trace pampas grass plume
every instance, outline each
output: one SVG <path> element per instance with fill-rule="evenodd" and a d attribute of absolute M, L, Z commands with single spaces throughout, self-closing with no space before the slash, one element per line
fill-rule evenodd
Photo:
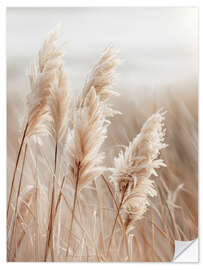
<path fill-rule="evenodd" d="M 114 163 L 113 173 L 111 179 L 114 183 L 121 197 L 123 197 L 122 207 L 126 216 L 126 224 L 128 233 L 132 229 L 136 221 L 142 219 L 144 214 L 146 211 L 149 204 L 148 197 L 154 197 L 157 193 L 154 187 L 154 182 L 149 178 L 153 175 L 157 176 L 156 169 L 162 166 L 166 166 L 161 159 L 157 159 L 161 149 L 165 148 L 167 146 L 164 142 L 165 131 L 163 128 L 164 112 L 159 111 L 150 117 L 143 126 L 141 131 L 129 145 L 125 150 L 120 152 L 119 156 L 115 158 Z"/>

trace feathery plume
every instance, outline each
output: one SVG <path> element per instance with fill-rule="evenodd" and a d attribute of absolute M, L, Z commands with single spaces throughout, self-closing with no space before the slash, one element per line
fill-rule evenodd
<path fill-rule="evenodd" d="M 104 113 L 104 109 L 103 102 L 101 102 L 96 94 L 94 87 L 93 86 L 87 95 L 84 100 L 84 105 L 76 110 L 74 115 L 73 128 L 71 132 L 68 137 L 67 147 L 69 168 L 68 176 L 72 183 L 75 187 L 74 197 L 71 220 L 68 238 L 68 242 L 66 256 L 68 257 L 69 252 L 70 240 L 72 231 L 73 221 L 77 198 L 78 191 L 79 191 L 86 185 L 91 181 L 97 179 L 102 173 L 104 169 L 101 165 L 104 158 L 104 154 L 100 153 L 100 149 L 106 137 L 107 127 L 109 122 L 105 120 Z"/>
<path fill-rule="evenodd" d="M 63 53 L 62 49 L 57 43 L 59 36 L 59 31 L 58 26 L 54 31 L 49 34 L 38 54 L 37 58 L 32 63 L 28 77 L 29 77 L 31 91 L 27 98 L 27 114 L 26 125 L 21 142 L 20 148 L 18 154 L 9 196 L 7 212 L 7 217 L 9 212 L 14 186 L 16 172 L 18 165 L 19 159 L 22 149 L 23 145 L 26 140 L 32 136 L 46 134 L 50 133 L 48 124 L 52 119 L 49 112 L 48 103 L 48 99 L 51 90 L 55 81 L 55 76 L 54 76 L 61 66 Z M 16 222 L 17 217 L 18 201 L 19 196 L 21 189 L 23 172 L 23 168 L 22 168 L 20 181 L 18 185 L 18 190 L 15 208 L 14 213 L 13 232 Z M 13 234 L 12 232 L 11 241 L 12 243 L 14 232 Z M 26 150 L 24 156 L 24 162 L 25 160 Z M 27 150 L 27 142 L 25 148 Z"/>
<path fill-rule="evenodd" d="M 87 78 L 83 90 L 83 97 L 85 97 L 91 89 L 91 87 L 94 87 L 97 95 L 100 97 L 100 100 L 104 101 L 113 95 L 118 95 L 117 93 L 113 91 L 113 85 L 115 77 L 114 76 L 115 69 L 118 65 L 119 61 L 118 59 L 116 50 L 111 46 L 108 46 L 104 51 L 100 59 L 96 65 L 94 67 Z"/>
<path fill-rule="evenodd" d="M 108 100 L 111 96 L 118 96 L 118 93 L 114 91 L 115 71 L 115 70 L 119 63 L 119 61 L 116 50 L 111 46 L 108 46 L 104 51 L 98 62 L 91 71 L 87 77 L 82 93 L 82 94 L 77 103 L 77 108 L 78 108 L 84 105 L 84 101 L 85 99 L 92 87 L 94 87 L 96 94 L 102 102 L 104 102 Z M 112 109 L 109 104 L 105 104 L 106 108 L 105 107 L 104 113 L 106 117 L 112 117 L 117 114 L 121 113 L 117 111 Z"/>
<path fill-rule="evenodd" d="M 50 90 L 50 95 L 48 99 L 49 108 L 50 110 L 50 114 L 52 118 L 51 123 L 51 133 L 52 135 L 55 139 L 57 143 L 63 140 L 67 134 L 68 126 L 68 116 L 70 101 L 70 94 L 68 90 L 67 77 L 64 71 L 64 69 L 62 65 L 55 73 L 55 79 L 52 86 Z"/>
<path fill-rule="evenodd" d="M 50 88 L 53 82 L 53 77 L 54 71 L 58 69 L 61 64 L 62 50 L 56 44 L 59 34 L 58 27 L 54 31 L 49 34 L 42 47 L 39 52 L 38 56 L 31 65 L 28 77 L 29 79 L 31 90 L 30 94 L 27 97 L 27 113 L 25 122 L 26 124 L 22 136 L 14 170 L 11 186 L 8 202 L 7 215 L 8 217 L 14 186 L 16 173 L 24 143 L 28 138 L 34 135 L 44 134 L 49 133 L 47 122 L 51 120 L 48 109 L 47 104 L 47 98 L 50 93 Z"/>
<path fill-rule="evenodd" d="M 52 261 L 54 260 L 53 243 L 53 227 L 55 215 L 54 207 L 55 195 L 55 188 L 57 163 L 58 151 L 58 144 L 66 137 L 68 128 L 68 116 L 70 96 L 69 94 L 66 74 L 65 74 L 64 70 L 63 61 L 63 52 L 62 47 L 56 45 L 56 41 L 58 41 L 59 35 L 58 30 L 55 35 L 48 40 L 40 52 L 40 56 L 45 56 L 40 58 L 39 65 L 39 69 L 50 75 L 51 77 L 50 83 L 48 85 L 48 94 L 45 100 L 46 112 L 50 120 L 46 124 L 46 128 L 48 132 L 54 139 L 56 144 L 54 154 L 54 166 L 52 187 L 50 209 L 50 213 L 49 217 L 48 226 L 47 236 L 45 250 L 44 259 L 46 262 L 47 258 L 49 249 L 51 242 L 51 255 Z M 43 60 L 49 59 L 49 55 L 53 56 L 48 63 L 47 65 Z M 54 46 L 49 47 L 50 40 L 54 42 Z M 48 53 L 48 55 L 45 54 Z"/>
<path fill-rule="evenodd" d="M 55 79 L 55 72 L 61 67 L 62 63 L 62 58 L 63 54 L 62 47 L 57 45 L 57 43 L 59 36 L 59 30 L 57 27 L 54 31 L 49 34 L 42 47 L 39 52 L 37 57 L 31 65 L 30 71 L 28 76 L 30 81 L 31 93 L 27 96 L 28 119 L 27 121 L 28 125 L 26 133 L 26 138 L 39 134 L 50 133 L 48 127 L 47 122 L 51 121 L 51 117 L 50 117 L 47 103 L 48 101 L 48 97 L 53 86 Z"/>
<path fill-rule="evenodd" d="M 162 159 L 157 159 L 161 149 L 165 148 L 167 146 L 164 142 L 165 131 L 163 128 L 164 112 L 159 111 L 150 117 L 143 126 L 141 131 L 129 145 L 125 150 L 120 152 L 119 156 L 114 161 L 114 167 L 112 170 L 113 173 L 111 177 L 122 199 L 122 205 L 121 207 L 123 211 L 127 216 L 126 226 L 128 232 L 132 229 L 136 221 L 141 219 L 146 211 L 149 204 L 148 196 L 153 197 L 157 195 L 154 185 L 154 181 L 150 180 L 151 175 L 157 176 L 155 169 L 165 165 Z"/>
<path fill-rule="evenodd" d="M 104 154 L 99 152 L 102 145 L 106 137 L 107 127 L 109 122 L 105 120 L 103 103 L 99 99 L 93 86 L 84 100 L 84 106 L 80 108 L 75 112 L 73 124 L 73 129 L 69 136 L 68 143 L 69 168 L 70 177 L 74 184 L 77 172 L 79 165 L 80 167 L 78 188 L 80 189 L 90 181 L 100 176 L 104 168 L 100 165 L 104 158 Z"/>

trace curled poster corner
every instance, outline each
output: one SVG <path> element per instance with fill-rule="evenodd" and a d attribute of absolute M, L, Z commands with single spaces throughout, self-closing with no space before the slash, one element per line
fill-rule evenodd
<path fill-rule="evenodd" d="M 198 247 L 199 247 L 198 243 L 198 239 L 194 239 L 196 240 L 188 241 L 175 241 L 175 252 L 173 261 L 176 262 L 183 262 L 198 263 L 199 261 L 198 251 L 199 251 Z"/>

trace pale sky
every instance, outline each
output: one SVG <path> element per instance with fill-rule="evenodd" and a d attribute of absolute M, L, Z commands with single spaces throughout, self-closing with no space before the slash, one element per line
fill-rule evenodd
<path fill-rule="evenodd" d="M 105 47 L 111 43 L 120 51 L 120 56 L 124 61 L 119 70 L 120 75 L 118 80 L 120 87 L 132 87 L 142 85 L 151 85 L 151 86 L 172 84 L 178 81 L 197 80 L 197 62 L 198 22 L 198 10 L 193 8 L 111 8 L 106 8 L 8 8 L 7 21 L 8 88 L 13 88 L 16 82 L 21 83 L 25 85 L 24 79 L 25 72 L 33 56 L 41 45 L 48 32 L 53 29 L 56 24 L 60 22 L 63 35 L 63 40 L 67 41 L 65 64 L 71 79 L 73 87 L 77 89 L 81 88 L 87 73 Z"/>

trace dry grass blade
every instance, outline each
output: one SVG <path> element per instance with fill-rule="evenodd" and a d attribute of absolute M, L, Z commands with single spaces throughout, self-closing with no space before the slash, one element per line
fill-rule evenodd
<path fill-rule="evenodd" d="M 12 180 L 11 187 L 8 200 L 7 215 L 7 220 L 9 216 L 9 213 L 11 202 L 12 197 L 13 193 L 14 186 L 16 173 L 18 166 L 18 165 L 20 158 L 21 153 L 24 142 L 25 137 L 28 125 L 29 124 L 27 124 L 24 130 L 22 139 L 21 140 L 20 146 L 18 151 L 17 158 L 15 164 L 15 166 Z"/>
<path fill-rule="evenodd" d="M 9 246 L 11 247 L 13 246 L 14 248 L 14 252 L 12 253 L 16 254 L 16 250 L 15 249 L 16 245 L 15 241 L 16 241 L 15 237 L 15 233 L 17 218 L 18 204 L 21 188 L 22 184 L 23 174 L 24 166 L 26 157 L 27 149 L 27 143 L 25 146 L 23 160 L 22 168 L 21 172 L 20 179 L 18 187 L 15 207 L 14 212 L 14 219 L 12 229 L 10 240 Z M 11 258 L 12 256 L 12 254 L 8 256 Z M 16 258 L 12 258 L 12 260 L 14 259 Z M 13 243 L 14 240 L 14 245 Z"/>
<path fill-rule="evenodd" d="M 78 189 L 79 178 L 80 166 L 80 161 L 78 164 L 77 172 L 75 188 L 74 198 L 72 212 L 70 227 L 68 238 L 68 244 L 66 254 L 67 258 L 69 254 L 69 249 L 71 236 L 72 232 L 73 221 L 75 210 L 77 197 Z"/>
<path fill-rule="evenodd" d="M 115 229 L 117 220 L 120 214 L 121 206 L 122 208 L 123 201 L 125 197 L 126 192 L 128 187 L 128 183 L 125 188 L 122 192 L 123 192 L 121 200 L 119 206 L 117 210 L 117 212 L 113 225 L 112 230 L 110 235 L 110 239 L 107 249 L 106 257 L 107 256 L 108 258 L 109 254 L 109 253 L 113 237 L 113 236 Z M 129 258 L 129 253 L 128 255 L 128 260 Z"/>
<path fill-rule="evenodd" d="M 56 172 L 57 158 L 57 143 L 55 147 L 54 164 L 54 172 L 52 186 L 51 202 L 50 207 L 50 214 L 47 233 L 47 238 L 45 248 L 45 252 L 44 261 L 48 260 L 47 259 L 49 247 L 51 241 L 51 257 L 53 262 L 54 260 L 53 243 L 52 235 L 53 225 L 55 213 L 54 209 L 55 191 Z"/>
<path fill-rule="evenodd" d="M 126 247 L 126 250 L 128 258 L 130 258 L 129 253 L 128 247 L 127 238 L 125 227 L 125 226 L 122 219 L 120 215 L 120 211 L 119 206 L 118 206 L 115 198 L 113 194 L 113 192 L 108 182 L 104 176 L 103 174 L 102 177 L 102 178 L 109 191 L 111 196 L 113 200 L 117 210 L 117 214 L 123 231 L 124 242 Z M 110 244 L 108 248 L 109 250 L 110 246 Z M 115 218 L 115 222 L 116 224 L 116 220 Z M 108 255 L 108 252 L 107 253 Z"/>

